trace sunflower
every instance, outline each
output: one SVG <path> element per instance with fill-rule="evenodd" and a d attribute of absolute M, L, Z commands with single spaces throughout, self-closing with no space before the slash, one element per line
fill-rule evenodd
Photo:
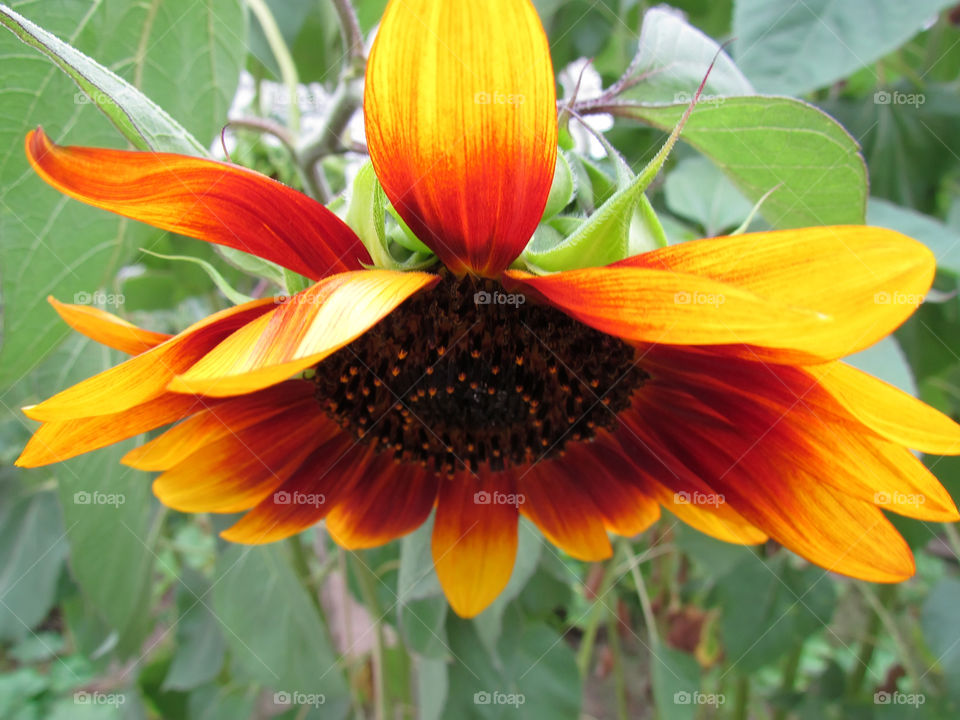
<path fill-rule="evenodd" d="M 483 3 L 395 0 L 389 4 L 369 59 L 364 100 L 367 140 L 374 169 L 394 209 L 438 259 L 435 272 L 377 269 L 356 234 L 325 207 L 277 182 L 235 165 L 177 155 L 57 146 L 38 128 L 25 141 L 32 167 L 54 188 L 84 202 L 167 230 L 254 253 L 310 278 L 315 284 L 291 297 L 263 298 L 219 312 L 173 336 L 150 332 L 97 309 L 51 302 L 73 329 L 133 357 L 23 411 L 41 424 L 18 461 L 23 467 L 51 463 L 177 422 L 123 459 L 130 467 L 160 472 L 152 487 L 161 502 L 183 512 L 246 513 L 222 535 L 237 543 L 267 543 L 295 534 L 323 520 L 334 541 L 351 550 L 379 545 L 417 528 L 434 512 L 432 547 L 436 572 L 455 612 L 472 617 L 493 602 L 512 574 L 521 514 L 572 557 L 595 562 L 611 555 L 610 533 L 632 537 L 656 522 L 663 507 L 702 532 L 732 543 L 755 544 L 771 538 L 823 568 L 870 581 L 899 582 L 915 571 L 911 552 L 882 510 L 939 522 L 959 519 L 953 500 L 912 452 L 960 453 L 960 426 L 922 402 L 840 361 L 883 338 L 907 319 L 932 283 L 936 262 L 925 246 L 892 231 L 857 226 L 812 228 L 700 240 L 637 255 L 611 265 L 535 275 L 515 263 L 541 219 L 555 171 L 558 133 L 554 79 L 545 32 L 528 0 L 492 0 Z"/>

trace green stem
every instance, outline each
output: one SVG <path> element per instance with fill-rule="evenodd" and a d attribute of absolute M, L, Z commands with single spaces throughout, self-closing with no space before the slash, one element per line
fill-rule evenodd
<path fill-rule="evenodd" d="M 793 648 L 784 665 L 781 678 L 781 692 L 786 696 L 792 693 L 795 687 L 801 658 L 803 650 L 803 643 L 801 642 Z M 785 720 L 789 710 L 785 707 L 778 707 L 774 713 L 773 720 Z"/>
<path fill-rule="evenodd" d="M 603 573 L 596 592 L 596 599 L 590 609 L 577 657 L 577 664 L 582 678 L 586 677 L 589 669 L 599 623 L 605 616 L 607 609 L 602 601 L 614 583 L 616 574 L 615 569 L 619 561 L 616 553 L 605 563 Z"/>
<path fill-rule="evenodd" d="M 943 523 L 944 532 L 949 545 L 958 562 L 960 562 L 960 534 L 954 524 L 950 523 Z"/>
<path fill-rule="evenodd" d="M 921 673 L 917 668 L 901 629 L 888 610 L 884 603 L 890 603 L 895 599 L 896 585 L 882 585 L 883 600 L 868 582 L 855 583 L 881 621 L 884 628 L 890 636 L 896 646 L 902 664 L 915 692 L 920 692 Z"/>
<path fill-rule="evenodd" d="M 287 538 L 286 542 L 290 550 L 291 559 L 294 570 L 303 586 L 321 617 L 326 617 L 320 602 L 318 589 L 314 584 L 308 560 L 301 541 L 297 535 Z"/>
<path fill-rule="evenodd" d="M 747 720 L 749 707 L 750 693 L 750 680 L 749 676 L 745 674 L 741 674 L 736 682 L 734 708 L 732 717 L 736 720 Z"/>
<path fill-rule="evenodd" d="M 371 617 L 375 629 L 373 663 L 375 720 L 385 720 L 388 703 L 384 669 L 384 644 L 382 626 L 380 619 L 382 614 L 376 595 L 376 584 L 379 580 L 361 556 L 356 553 L 351 553 L 350 557 L 364 604 Z"/>
<path fill-rule="evenodd" d="M 628 701 L 625 676 L 623 665 L 619 635 L 619 619 L 615 611 L 608 612 L 607 626 L 608 642 L 613 660 L 613 672 L 618 716 L 618 720 L 628 720 Z"/>
<path fill-rule="evenodd" d="M 854 667 L 848 683 L 848 694 L 854 698 L 860 691 L 864 682 L 876 649 L 876 640 L 882 625 L 881 617 L 876 611 L 875 607 L 871 606 L 867 624 L 857 655 L 857 663 Z M 892 596 L 890 592 L 891 586 L 884 586 L 878 594 L 878 599 L 881 604 L 890 600 Z"/>
<path fill-rule="evenodd" d="M 300 123 L 300 111 L 297 92 L 299 84 L 299 78 L 295 63 L 272 13 L 264 0 L 246 0 L 248 6 L 259 22 L 272 52 L 281 72 L 281 78 L 288 92 L 290 107 L 288 119 L 290 128 L 294 136 L 299 133 Z"/>
<path fill-rule="evenodd" d="M 332 0 L 340 22 L 341 32 L 345 47 L 352 63 L 362 66 L 364 59 L 364 39 L 355 10 L 350 0 Z"/>
<path fill-rule="evenodd" d="M 656 621 L 646 586 L 637 562 L 630 562 L 630 572 L 634 581 L 646 626 L 651 649 L 659 647 L 660 641 L 659 635 L 656 625 Z M 618 542 L 618 548 L 624 551 L 630 559 L 634 559 L 633 550 L 628 538 L 621 538 Z"/>

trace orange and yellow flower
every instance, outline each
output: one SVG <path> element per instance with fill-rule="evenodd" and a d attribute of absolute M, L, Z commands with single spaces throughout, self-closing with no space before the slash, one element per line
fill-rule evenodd
<path fill-rule="evenodd" d="M 240 543 L 274 542 L 325 520 L 331 536 L 346 549 L 376 546 L 419 527 L 435 510 L 432 545 L 436 571 L 453 608 L 466 617 L 482 611 L 503 589 L 512 571 L 521 514 L 571 556 L 594 562 L 612 554 L 608 533 L 633 536 L 657 521 L 662 506 L 710 536 L 748 545 L 771 538 L 824 568 L 871 581 L 896 582 L 914 573 L 913 557 L 882 510 L 927 520 L 954 521 L 960 517 L 950 496 L 908 448 L 930 453 L 960 454 L 960 426 L 918 400 L 839 361 L 888 335 L 912 313 L 914 304 L 876 302 L 877 297 L 923 296 L 932 283 L 936 262 L 925 246 L 895 232 L 867 227 L 822 227 L 696 241 L 635 256 L 612 265 L 538 275 L 511 267 L 540 222 L 554 173 L 558 134 L 553 73 L 545 35 L 529 0 L 493 0 L 483 3 L 395 0 L 389 4 L 369 60 L 365 97 L 367 139 L 374 168 L 394 208 L 442 264 L 436 273 L 377 269 L 355 233 L 322 205 L 266 177 L 233 165 L 177 155 L 57 146 L 40 129 L 27 136 L 26 149 L 32 166 L 51 186 L 86 203 L 168 230 L 258 254 L 316 282 L 291 298 L 264 298 L 221 311 L 173 336 L 143 330 L 97 309 L 51 302 L 72 328 L 133 357 L 24 411 L 41 424 L 18 461 L 24 467 L 56 462 L 172 423 L 178 424 L 123 458 L 131 467 L 160 472 L 153 487 L 162 503 L 185 512 L 246 513 L 223 536 Z"/>

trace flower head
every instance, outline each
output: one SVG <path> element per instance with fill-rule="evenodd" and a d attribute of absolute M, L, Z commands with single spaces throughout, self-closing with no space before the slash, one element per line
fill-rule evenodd
<path fill-rule="evenodd" d="M 223 537 L 242 543 L 273 542 L 325 520 L 331 536 L 347 549 L 379 545 L 420 526 L 434 510 L 433 553 L 437 573 L 455 611 L 468 617 L 482 611 L 505 586 L 513 568 L 520 515 L 530 518 L 551 541 L 578 559 L 598 560 L 611 555 L 609 533 L 636 535 L 658 519 L 661 506 L 711 536 L 742 544 L 775 540 L 825 568 L 872 581 L 899 581 L 914 572 L 911 552 L 880 509 L 929 520 L 958 520 L 953 500 L 908 448 L 935 453 L 960 453 L 960 428 L 939 411 L 839 361 L 889 334 L 913 312 L 914 304 L 876 301 L 878 297 L 922 296 L 933 282 L 934 258 L 923 245 L 891 231 L 862 227 L 821 227 L 697 241 L 649 252 L 609 265 L 540 275 L 512 266 L 541 220 L 554 172 L 558 140 L 554 78 L 544 31 L 529 0 L 476 3 L 397 0 L 389 4 L 369 61 L 365 102 L 367 140 L 374 168 L 394 209 L 440 261 L 435 273 L 376 269 L 356 234 L 325 207 L 274 181 L 232 165 L 182 156 L 55 146 L 40 129 L 26 138 L 30 162 L 45 181 L 78 200 L 173 231 L 254 253 L 311 278 L 316 284 L 291 297 L 255 300 L 212 315 L 172 337 L 149 332 L 96 309 L 52 303 L 65 320 L 80 332 L 134 357 L 27 409 L 26 414 L 42 423 L 18 462 L 25 467 L 59 461 L 174 422 L 179 423 L 123 458 L 132 467 L 161 472 L 153 487 L 162 502 L 185 512 L 246 513 Z"/>

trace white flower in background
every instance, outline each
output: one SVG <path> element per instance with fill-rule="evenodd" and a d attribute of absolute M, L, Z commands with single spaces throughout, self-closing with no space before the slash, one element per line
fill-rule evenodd
<path fill-rule="evenodd" d="M 591 61 L 586 58 L 580 58 L 570 63 L 560 72 L 558 77 L 563 91 L 563 102 L 571 100 L 575 93 L 578 100 L 592 99 L 600 96 L 603 91 L 601 75 L 593 68 Z M 614 126 L 614 118 L 608 114 L 587 115 L 582 120 L 576 117 L 571 118 L 569 129 L 577 151 L 581 153 L 586 153 L 595 158 L 606 157 L 606 151 L 590 130 L 583 126 L 583 122 L 598 133 L 606 132 Z"/>

